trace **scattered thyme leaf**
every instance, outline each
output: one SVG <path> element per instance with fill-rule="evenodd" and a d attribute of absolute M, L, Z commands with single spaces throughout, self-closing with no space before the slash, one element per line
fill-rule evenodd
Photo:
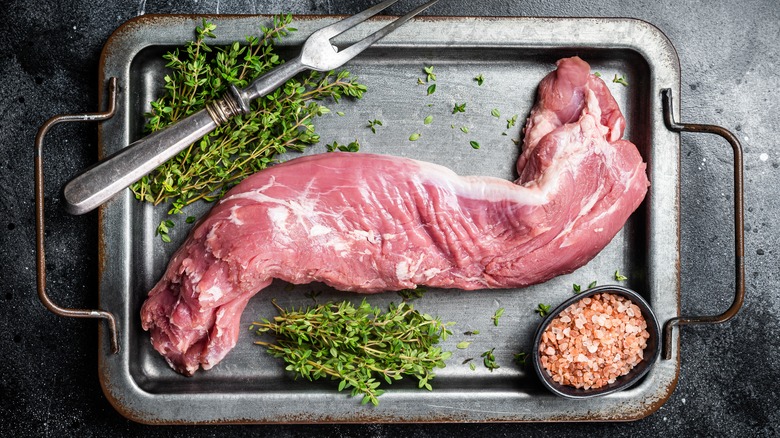
<path fill-rule="evenodd" d="M 629 85 L 624 75 L 620 77 L 616 76 L 618 75 L 616 73 L 612 81 L 614 83 L 618 83 L 624 86 L 628 86 Z"/>
<path fill-rule="evenodd" d="M 500 111 L 497 109 L 495 108 L 491 110 L 491 114 L 493 117 L 500 118 Z"/>
<path fill-rule="evenodd" d="M 502 308 L 497 309 L 494 314 L 491 318 L 494 324 L 494 326 L 498 326 L 499 321 L 500 317 L 504 314 L 505 310 L 506 309 L 502 307 Z"/>
<path fill-rule="evenodd" d="M 460 129 L 463 133 L 469 133 L 469 128 L 466 126 L 461 126 Z"/>
<path fill-rule="evenodd" d="M 521 366 L 521 367 L 526 365 L 527 364 L 528 354 L 524 352 L 521 352 L 514 354 L 514 360 L 517 364 Z"/>
<path fill-rule="evenodd" d="M 509 119 L 507 119 L 507 126 L 506 124 L 507 129 L 514 127 L 517 121 L 518 116 L 519 115 L 515 114 Z"/>
<path fill-rule="evenodd" d="M 542 303 L 539 303 L 537 307 L 534 311 L 539 314 L 540 317 L 544 317 L 548 315 L 550 311 L 551 305 L 546 305 Z"/>
<path fill-rule="evenodd" d="M 413 301 L 417 299 L 422 298 L 428 290 L 424 287 L 418 287 L 415 289 L 404 289 L 397 291 L 398 295 L 402 297 L 403 301 L 408 302 Z"/>
<path fill-rule="evenodd" d="M 191 224 L 195 222 L 196 221 L 196 217 L 194 216 L 188 216 L 185 220 L 185 221 L 187 224 Z"/>
<path fill-rule="evenodd" d="M 481 332 L 478 330 L 470 330 L 472 331 L 467 331 L 463 333 L 463 334 L 467 336 L 477 335 Z"/>
<path fill-rule="evenodd" d="M 597 71 L 593 73 L 594 75 L 595 76 L 601 78 L 601 76 L 600 72 Z"/>
<path fill-rule="evenodd" d="M 462 364 L 465 364 L 470 362 L 475 358 L 471 357 L 473 358 L 468 358 L 463 361 Z"/>
<path fill-rule="evenodd" d="M 427 89 L 427 95 L 429 95 L 433 94 L 436 90 L 436 84 L 431 84 Z"/>
<path fill-rule="evenodd" d="M 596 286 L 598 282 L 595 280 L 590 283 L 589 284 L 587 288 L 588 289 L 590 289 Z"/>
<path fill-rule="evenodd" d="M 379 387 L 383 382 L 389 384 L 407 377 L 416 378 L 418 387 L 433 390 L 430 382 L 435 376 L 434 369 L 445 367 L 445 361 L 451 357 L 451 352 L 444 352 L 437 344 L 453 334 L 440 319 L 418 312 L 409 303 L 390 304 L 386 313 L 364 301 L 356 306 L 349 302 L 327 303 L 299 310 L 286 310 L 273 303 L 280 315 L 273 318 L 253 322 L 251 326 L 258 336 L 271 335 L 275 339 L 270 342 L 259 340 L 256 344 L 266 347 L 268 353 L 284 361 L 288 371 L 311 381 L 326 378 L 339 381 L 338 390 L 351 390 L 352 397 L 361 397 L 361 403 L 379 404 L 378 398 L 385 391 Z M 306 330 L 314 326 L 317 330 Z"/>
<path fill-rule="evenodd" d="M 412 133 L 409 138 L 410 141 L 417 141 L 420 137 L 421 135 L 422 134 L 414 132 L 416 133 Z"/>
<path fill-rule="evenodd" d="M 580 285 L 575 283 L 574 285 L 573 283 L 573 291 L 576 295 L 577 294 L 581 293 L 581 287 Z"/>
<path fill-rule="evenodd" d="M 476 141 L 473 141 L 473 140 L 469 142 L 472 148 L 474 149 L 478 149 L 480 148 L 480 144 Z"/>
<path fill-rule="evenodd" d="M 375 120 L 369 120 L 367 126 L 371 129 L 372 133 L 376 133 L 376 126 L 383 126 L 383 122 L 377 119 L 373 119 Z"/>
<path fill-rule="evenodd" d="M 331 144 L 326 144 L 327 151 L 330 152 L 340 151 L 345 152 L 358 152 L 360 148 L 360 143 L 356 140 L 346 145 L 342 145 L 335 141 Z"/>
<path fill-rule="evenodd" d="M 434 66 L 429 66 L 423 68 L 424 73 L 426 73 L 426 82 L 431 81 L 436 81 L 436 76 L 433 72 Z"/>
<path fill-rule="evenodd" d="M 476 366 L 472 361 L 470 364 L 469 362 L 469 367 L 471 371 L 475 371 L 476 370 Z"/>
<path fill-rule="evenodd" d="M 432 115 L 428 115 L 424 120 L 424 124 L 427 125 L 431 124 L 433 120 L 433 116 Z"/>
<path fill-rule="evenodd" d="M 459 104 L 455 103 L 454 108 L 453 106 L 452 114 L 461 113 L 465 113 L 466 103 Z"/>
<path fill-rule="evenodd" d="M 424 85 L 425 82 L 420 78 L 417 78 L 417 84 L 420 85 Z"/>
<path fill-rule="evenodd" d="M 497 363 L 493 352 L 494 352 L 495 348 L 491 349 L 481 354 L 481 357 L 484 358 L 483 361 L 484 366 L 490 370 L 491 372 L 496 369 L 501 368 Z"/>
<path fill-rule="evenodd" d="M 343 116 L 346 114 L 342 111 L 338 111 L 335 113 L 339 116 Z"/>
<path fill-rule="evenodd" d="M 620 273 L 619 270 L 616 270 L 614 274 L 614 277 L 616 281 L 624 281 L 628 280 L 628 278 Z"/>
<path fill-rule="evenodd" d="M 478 83 L 478 86 L 482 86 L 484 81 L 484 78 L 482 74 L 480 74 L 475 77 L 472 79 Z"/>
<path fill-rule="evenodd" d="M 174 227 L 175 223 L 171 220 L 167 219 L 163 219 L 157 227 L 154 235 L 159 235 L 162 241 L 166 243 L 170 243 L 171 241 L 169 234 L 170 229 Z"/>
<path fill-rule="evenodd" d="M 462 341 L 456 345 L 456 348 L 460 349 L 464 349 L 468 348 L 471 343 L 472 342 L 466 341 Z"/>

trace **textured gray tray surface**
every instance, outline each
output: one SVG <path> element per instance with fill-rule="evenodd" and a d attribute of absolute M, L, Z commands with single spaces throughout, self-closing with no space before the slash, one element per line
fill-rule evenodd
<path fill-rule="evenodd" d="M 627 285 L 643 293 L 662 322 L 678 314 L 679 286 L 678 211 L 679 137 L 665 130 L 661 121 L 659 90 L 664 87 L 679 92 L 679 68 L 673 47 L 659 31 L 646 23 L 632 20 L 584 19 L 505 19 L 453 18 L 415 20 L 347 66 L 370 88 L 363 100 L 330 105 L 334 112 L 315 122 L 323 142 L 307 153 L 325 152 L 324 143 L 359 140 L 363 151 L 401 155 L 445 165 L 462 175 L 477 174 L 513 179 L 520 127 L 532 104 L 538 82 L 561 56 L 580 55 L 606 78 L 624 74 L 630 79 L 628 88 L 608 82 L 628 120 L 627 137 L 636 143 L 648 163 L 652 186 L 648 198 L 612 243 L 592 262 L 575 272 L 523 290 L 479 291 L 430 291 L 414 304 L 419 309 L 456 323 L 454 336 L 443 345 L 454 354 L 447 367 L 438 373 L 432 393 L 417 390 L 407 383 L 392 385 L 377 408 L 367 408 L 337 392 L 331 382 L 293 382 L 281 364 L 252 343 L 254 334 L 243 331 L 236 347 L 218 367 L 189 379 L 176 375 L 150 346 L 148 334 L 141 330 L 138 312 L 147 292 L 161 275 L 172 252 L 186 236 L 187 226 L 181 221 L 173 231 L 174 244 L 163 245 L 153 233 L 166 209 L 139 205 L 126 194 L 107 205 L 101 213 L 101 307 L 119 315 L 122 353 L 110 356 L 106 341 L 102 344 L 100 376 L 108 397 L 123 414 L 143 422 L 266 422 L 497 421 L 634 419 L 650 413 L 668 398 L 676 383 L 679 355 L 676 350 L 672 361 L 660 361 L 640 385 L 627 391 L 584 403 L 557 398 L 543 391 L 530 367 L 523 370 L 511 362 L 514 352 L 528 351 L 538 318 L 532 311 L 540 301 L 555 305 L 569 296 L 572 283 L 609 283 L 616 268 L 632 277 Z M 107 155 L 140 136 L 146 103 L 156 97 L 164 70 L 161 54 L 191 37 L 197 18 L 149 16 L 126 24 L 106 43 L 101 79 L 118 76 L 121 90 L 117 117 L 101 126 L 101 151 Z M 241 320 L 245 328 L 258 316 L 273 316 L 272 297 L 283 307 L 311 304 L 304 292 L 326 289 L 318 284 L 290 289 L 276 282 L 252 299 Z M 256 30 L 258 17 L 215 17 L 220 43 L 236 40 Z M 491 373 L 481 366 L 472 372 L 462 361 L 494 347 L 501 368 Z M 290 52 L 313 30 L 334 20 L 329 18 L 307 18 L 296 22 L 300 31 L 287 41 Z M 424 65 L 435 65 L 438 91 L 429 97 L 416 83 Z M 454 349 L 466 330 L 481 330 L 467 350 Z M 318 300 L 343 299 L 360 300 L 360 296 L 327 290 Z M 369 297 L 372 304 L 381 305 L 401 299 L 393 292 Z M 497 328 L 489 319 L 499 306 L 508 309 Z M 467 113 L 454 115 L 450 112 L 454 103 L 467 102 Z M 384 121 L 375 135 L 365 125 L 371 118 Z M 505 119 L 518 113 L 518 125 L 507 130 Z M 471 79 L 479 73 L 486 79 L 482 87 Z M 421 132 L 420 141 L 407 141 L 411 132 Z M 201 215 L 207 207 L 197 206 L 189 214 Z M 427 114 L 435 117 L 432 125 L 422 125 Z M 482 149 L 471 149 L 469 140 L 478 140 Z M 490 115 L 493 108 L 501 110 L 500 120 Z"/>

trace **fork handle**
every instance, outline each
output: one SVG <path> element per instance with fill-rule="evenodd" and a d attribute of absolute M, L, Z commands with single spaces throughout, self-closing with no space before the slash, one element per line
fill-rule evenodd
<path fill-rule="evenodd" d="M 281 86 L 289 79 L 306 68 L 298 57 L 273 69 L 241 90 L 231 86 L 225 96 L 209 105 L 204 109 L 161 130 L 133 143 L 86 170 L 67 183 L 64 189 L 65 209 L 72 214 L 84 214 L 100 206 L 126 187 L 142 178 L 163 163 L 235 115 L 249 113 L 251 101 L 268 94 Z"/>
<path fill-rule="evenodd" d="M 216 128 L 217 124 L 207 110 L 204 109 L 180 121 L 129 145 L 78 175 L 66 184 L 63 194 L 67 211 L 72 214 L 84 214 L 98 207 L 124 188 L 137 181 L 189 145 Z"/>

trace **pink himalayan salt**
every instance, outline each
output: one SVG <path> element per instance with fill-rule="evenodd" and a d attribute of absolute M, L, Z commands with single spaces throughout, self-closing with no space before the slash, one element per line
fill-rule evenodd
<path fill-rule="evenodd" d="M 628 299 L 615 294 L 601 293 L 582 299 L 570 306 L 553 319 L 543 334 L 539 348 L 542 366 L 555 382 L 585 389 L 595 389 L 614 382 L 619 377 L 626 374 L 642 360 L 649 336 L 646 323 L 639 308 Z"/>

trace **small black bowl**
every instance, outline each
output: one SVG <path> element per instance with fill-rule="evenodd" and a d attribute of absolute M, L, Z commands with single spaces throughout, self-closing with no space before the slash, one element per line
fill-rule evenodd
<path fill-rule="evenodd" d="M 660 327 L 656 317 L 646 301 L 639 294 L 632 290 L 621 286 L 613 285 L 606 285 L 589 289 L 563 302 L 548 315 L 538 327 L 534 338 L 532 354 L 534 369 L 545 387 L 555 394 L 563 397 L 575 399 L 584 399 L 613 393 L 630 387 L 643 377 L 657 360 L 660 354 Z M 583 389 L 557 383 L 546 373 L 541 364 L 539 350 L 542 335 L 553 319 L 571 305 L 580 300 L 601 293 L 609 293 L 625 297 L 638 306 L 647 324 L 647 330 L 650 335 L 643 356 L 643 360 L 632 369 L 628 374 L 618 377 L 615 382 L 596 389 Z"/>

